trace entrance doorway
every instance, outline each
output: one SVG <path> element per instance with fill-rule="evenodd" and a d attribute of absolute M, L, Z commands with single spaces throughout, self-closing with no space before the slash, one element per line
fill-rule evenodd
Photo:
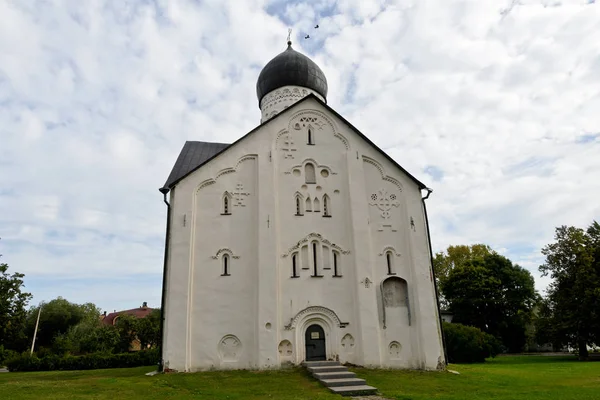
<path fill-rule="evenodd" d="M 306 361 L 319 361 L 326 360 L 326 355 L 325 336 L 323 328 L 319 325 L 313 324 L 308 327 L 305 334 Z"/>

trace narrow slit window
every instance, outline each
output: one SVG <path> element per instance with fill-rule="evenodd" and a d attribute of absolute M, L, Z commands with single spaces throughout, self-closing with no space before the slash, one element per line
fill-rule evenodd
<path fill-rule="evenodd" d="M 229 276 L 230 274 L 229 255 L 225 254 L 222 259 L 223 269 L 222 277 L 223 276 Z"/>
<path fill-rule="evenodd" d="M 225 192 L 222 199 L 222 215 L 231 215 L 231 195 L 227 192 Z"/>
<path fill-rule="evenodd" d="M 308 136 L 308 144 L 313 145 L 314 143 L 313 134 L 311 128 L 308 128 L 307 134 Z"/>
<path fill-rule="evenodd" d="M 313 263 L 313 276 L 315 277 L 319 276 L 318 273 L 318 266 L 317 259 L 318 261 L 317 250 L 317 243 L 315 242 L 312 243 Z"/>
<path fill-rule="evenodd" d="M 388 275 L 395 275 L 394 268 L 394 264 L 393 257 L 392 253 L 388 251 L 386 254 L 386 260 L 388 272 Z"/>
<path fill-rule="evenodd" d="M 295 278 L 299 277 L 297 268 L 298 266 L 298 262 L 297 257 L 298 259 L 297 253 L 294 253 L 292 256 L 292 278 Z"/>
<path fill-rule="evenodd" d="M 302 198 L 298 193 L 295 198 L 296 214 L 294 215 L 299 215 L 297 216 L 303 215 L 302 204 Z"/>
<path fill-rule="evenodd" d="M 339 254 L 337 251 L 333 251 L 333 259 L 334 277 L 341 277 L 339 269 Z"/>
<path fill-rule="evenodd" d="M 324 195 L 323 198 L 323 215 L 324 217 L 328 217 L 331 216 L 330 211 L 330 204 L 329 197 L 326 195 Z"/>
<path fill-rule="evenodd" d="M 316 174 L 314 165 L 311 163 L 307 163 L 305 166 L 305 182 L 308 183 L 312 183 L 312 184 L 316 183 Z"/>

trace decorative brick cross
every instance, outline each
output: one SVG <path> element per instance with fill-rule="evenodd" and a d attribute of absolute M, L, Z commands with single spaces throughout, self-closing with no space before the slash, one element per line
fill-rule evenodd
<path fill-rule="evenodd" d="M 236 190 L 233 193 L 235 199 L 235 203 L 234 206 L 240 206 L 245 207 L 244 201 L 244 197 L 242 196 L 247 196 L 251 194 L 243 191 L 243 184 L 239 182 L 236 186 Z"/>

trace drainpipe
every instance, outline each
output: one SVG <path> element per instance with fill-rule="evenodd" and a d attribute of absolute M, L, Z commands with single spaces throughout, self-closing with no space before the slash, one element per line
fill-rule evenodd
<path fill-rule="evenodd" d="M 422 198 L 423 209 L 425 218 L 427 234 L 430 255 L 431 269 L 435 291 L 438 314 L 438 319 L 439 323 L 443 349 L 444 353 L 445 363 L 446 366 L 448 363 L 448 359 L 447 354 L 445 337 L 444 332 L 439 299 L 439 295 L 437 283 L 433 262 L 433 255 L 432 248 L 429 225 L 428 217 L 425 200 L 427 200 L 432 192 L 432 189 L 426 188 L 424 189 L 427 190 L 427 195 Z"/>
<path fill-rule="evenodd" d="M 162 287 L 161 306 L 160 329 L 160 339 L 158 347 L 159 349 L 160 359 L 158 367 L 158 372 L 164 372 L 164 362 L 163 353 L 165 310 L 167 277 L 168 259 L 170 238 L 171 206 L 167 200 L 168 188 L 163 187 L 158 190 L 163 194 L 163 200 L 167 207 L 167 219 L 165 241 Z"/>

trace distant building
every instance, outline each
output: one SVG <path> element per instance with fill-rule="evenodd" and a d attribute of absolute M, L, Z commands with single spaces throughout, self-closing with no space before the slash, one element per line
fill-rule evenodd
<path fill-rule="evenodd" d="M 144 318 L 151 314 L 154 309 L 147 306 L 147 302 L 143 302 L 142 307 L 127 310 L 115 311 L 111 313 L 107 314 L 105 311 L 101 318 L 102 323 L 108 325 L 116 325 L 118 318 L 122 315 L 128 315 L 133 316 L 137 318 Z M 141 347 L 139 340 L 136 339 L 131 343 L 130 350 L 135 351 L 139 351 Z"/>
<path fill-rule="evenodd" d="M 446 322 L 451 323 L 453 319 L 453 313 L 449 311 L 445 310 L 441 310 L 440 313 L 440 314 L 442 321 Z"/>

